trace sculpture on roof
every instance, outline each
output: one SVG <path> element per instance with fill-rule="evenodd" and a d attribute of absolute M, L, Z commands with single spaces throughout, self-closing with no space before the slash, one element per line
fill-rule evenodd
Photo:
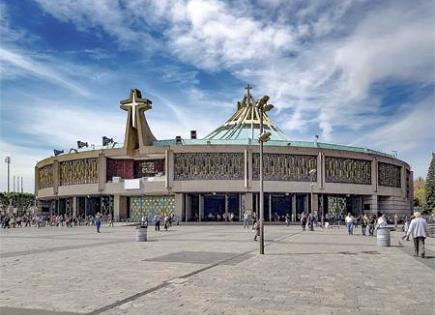
<path fill-rule="evenodd" d="M 152 108 L 152 101 L 142 97 L 141 91 L 138 89 L 132 89 L 130 92 L 129 98 L 121 101 L 120 104 L 121 109 L 128 111 L 128 115 L 126 127 L 124 146 L 129 154 L 134 150 L 138 149 L 141 146 L 147 146 L 152 144 L 155 138 L 150 129 L 144 115 L 144 112 Z"/>

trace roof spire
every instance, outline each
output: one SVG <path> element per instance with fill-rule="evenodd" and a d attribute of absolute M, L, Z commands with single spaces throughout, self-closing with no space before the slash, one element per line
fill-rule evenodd
<path fill-rule="evenodd" d="M 246 93 L 249 99 L 250 95 L 250 90 L 254 88 L 248 83 L 245 87 Z"/>

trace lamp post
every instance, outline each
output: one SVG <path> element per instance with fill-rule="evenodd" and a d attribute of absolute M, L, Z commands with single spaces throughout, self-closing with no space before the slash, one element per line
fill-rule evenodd
<path fill-rule="evenodd" d="M 316 169 L 312 169 L 309 171 L 310 179 L 310 211 L 311 215 L 314 215 L 313 206 L 312 202 L 313 196 L 314 178 L 316 174 L 317 170 Z"/>
<path fill-rule="evenodd" d="M 260 201 L 259 199 L 260 207 L 259 221 L 260 227 L 260 254 L 263 255 L 264 253 L 264 199 L 263 176 L 263 147 L 264 143 L 270 139 L 271 132 L 264 132 L 263 120 L 263 116 L 265 112 L 270 111 L 273 107 L 273 105 L 267 103 L 269 97 L 265 95 L 260 99 L 258 101 L 256 105 L 260 113 L 260 134 L 258 139 L 260 146 L 260 163 L 259 167 L 260 191 Z"/>
<path fill-rule="evenodd" d="M 11 160 L 10 156 L 6 156 L 5 160 L 4 160 L 7 165 L 7 191 L 9 194 L 10 190 L 10 166 Z"/>

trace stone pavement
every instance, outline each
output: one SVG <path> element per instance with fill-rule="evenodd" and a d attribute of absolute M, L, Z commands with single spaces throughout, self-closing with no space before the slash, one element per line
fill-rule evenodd
<path fill-rule="evenodd" d="M 377 248 L 375 238 L 358 235 L 347 236 L 344 228 L 301 232 L 298 226 L 266 226 L 266 255 L 258 255 L 258 243 L 253 241 L 253 232 L 238 225 L 193 226 L 175 226 L 169 231 L 156 232 L 150 227 L 148 235 L 150 241 L 143 243 L 135 242 L 135 228 L 130 226 L 104 227 L 99 235 L 92 227 L 58 228 L 54 227 L 13 229 L 0 231 L 0 314 L 56 315 L 61 314 L 353 314 L 435 314 L 435 239 L 427 239 L 427 259 L 412 257 L 412 243 L 401 240 L 399 232 L 392 232 L 392 248 Z"/>

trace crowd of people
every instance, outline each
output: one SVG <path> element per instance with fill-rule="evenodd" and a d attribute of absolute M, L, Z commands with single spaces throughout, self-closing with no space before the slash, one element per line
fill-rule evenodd
<path fill-rule="evenodd" d="M 26 214 L 20 215 L 10 214 L 2 212 L 0 215 L 1 228 L 7 229 L 9 228 L 32 227 L 32 226 L 40 228 L 46 226 L 66 227 L 81 226 L 96 226 L 100 225 L 104 222 L 113 227 L 113 215 L 109 214 L 103 215 L 99 213 L 95 215 L 81 216 L 70 216 L 66 214 L 51 215 L 43 214 Z"/>
<path fill-rule="evenodd" d="M 154 223 L 155 231 L 160 231 L 161 222 L 163 219 L 163 226 L 166 231 L 168 231 L 170 227 L 174 224 L 179 225 L 180 221 L 178 216 L 176 216 L 174 212 L 162 212 L 164 213 L 157 214 L 152 217 L 152 222 Z M 148 227 L 149 221 L 149 220 L 148 216 L 144 215 L 143 215 L 141 219 L 141 221 L 140 225 L 143 227 Z"/>

